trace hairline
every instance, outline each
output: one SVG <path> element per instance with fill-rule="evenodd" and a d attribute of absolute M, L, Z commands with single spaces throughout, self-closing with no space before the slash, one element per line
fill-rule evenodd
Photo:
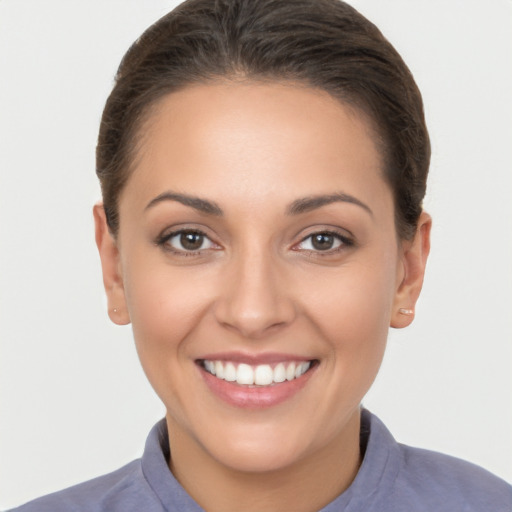
<path fill-rule="evenodd" d="M 158 109 L 169 96 L 189 88 L 213 85 L 232 85 L 236 86 L 251 85 L 279 85 L 307 90 L 322 94 L 326 94 L 340 105 L 346 108 L 348 115 L 362 121 L 364 127 L 373 143 L 381 161 L 379 169 L 382 178 L 393 194 L 393 202 L 396 232 L 399 239 L 407 239 L 408 237 L 400 233 L 398 210 L 393 187 L 389 181 L 386 170 L 389 164 L 388 153 L 388 148 L 378 122 L 369 105 L 359 99 L 357 93 L 346 92 L 341 88 L 338 94 L 318 85 L 311 83 L 308 79 L 300 77 L 289 77 L 269 74 L 248 73 L 243 70 L 237 69 L 225 74 L 213 74 L 185 81 L 173 87 L 160 86 L 160 90 L 156 95 L 153 90 L 148 95 L 153 97 L 149 102 L 140 104 L 141 111 L 127 131 L 126 169 L 121 187 L 116 196 L 117 226 L 116 232 L 110 232 L 116 237 L 120 227 L 119 204 L 130 179 L 140 165 L 140 161 L 144 153 L 143 149 L 149 136 L 151 123 L 155 117 Z"/>

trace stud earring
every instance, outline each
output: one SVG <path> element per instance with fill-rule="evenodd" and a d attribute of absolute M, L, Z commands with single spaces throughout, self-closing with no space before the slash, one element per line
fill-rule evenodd
<path fill-rule="evenodd" d="M 116 309 L 115 307 L 113 310 L 114 313 L 117 313 L 118 311 L 117 307 Z"/>
<path fill-rule="evenodd" d="M 410 316 L 414 314 L 414 310 L 413 309 L 399 308 L 399 313 L 408 316 Z"/>

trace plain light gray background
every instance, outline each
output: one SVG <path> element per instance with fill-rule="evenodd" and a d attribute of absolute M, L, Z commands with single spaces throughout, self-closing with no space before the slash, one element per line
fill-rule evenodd
<path fill-rule="evenodd" d="M 161 0 L 0 0 L 0 509 L 115 469 L 140 454 L 150 426 L 165 413 L 140 370 L 128 327 L 115 327 L 107 318 L 98 258 L 93 240 L 91 206 L 100 196 L 94 172 L 94 150 L 100 114 L 118 64 L 127 47 L 144 29 L 178 2 Z M 512 180 L 512 37 L 512 3 L 508 0 L 479 1 L 475 0 L 353 0 L 353 4 L 376 23 L 398 49 L 414 73 L 424 97 L 433 146 L 433 159 L 426 208 L 434 216 L 433 247 L 415 324 L 404 331 L 392 331 L 384 366 L 364 404 L 380 416 L 400 442 L 446 452 L 477 463 L 512 481 Z"/>

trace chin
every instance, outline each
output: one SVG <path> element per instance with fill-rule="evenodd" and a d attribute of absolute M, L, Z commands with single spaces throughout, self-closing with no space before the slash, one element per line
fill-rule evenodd
<path fill-rule="evenodd" d="M 216 446 L 212 454 L 218 463 L 233 471 L 245 473 L 267 473 L 280 471 L 292 466 L 305 456 L 304 450 L 304 446 L 298 446 L 294 443 L 283 443 L 283 439 L 263 439 L 259 441 L 251 438 L 250 440 L 239 440 L 222 447 Z"/>

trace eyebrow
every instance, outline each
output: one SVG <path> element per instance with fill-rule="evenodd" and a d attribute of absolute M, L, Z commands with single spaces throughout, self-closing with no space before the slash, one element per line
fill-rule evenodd
<path fill-rule="evenodd" d="M 351 195 L 339 192 L 339 193 L 311 196 L 298 199 L 292 202 L 288 207 L 286 211 L 286 215 L 299 215 L 332 203 L 339 202 L 343 202 L 358 205 L 373 216 L 372 210 L 363 202 Z M 145 209 L 145 211 L 164 201 L 174 201 L 193 208 L 208 215 L 223 216 L 224 212 L 215 202 L 194 196 L 175 192 L 167 191 L 157 196 L 149 202 Z"/>
<path fill-rule="evenodd" d="M 194 196 L 169 191 L 161 194 L 151 200 L 145 208 L 145 211 L 164 201 L 174 201 L 193 208 L 202 213 L 218 216 L 222 216 L 224 211 L 214 202 Z"/>
<path fill-rule="evenodd" d="M 373 217 L 373 213 L 370 207 L 355 197 L 348 194 L 339 192 L 332 194 L 311 196 L 295 200 L 287 209 L 286 213 L 289 215 L 297 215 L 308 212 L 326 205 L 338 202 L 343 202 L 357 205 L 365 210 Z"/>

